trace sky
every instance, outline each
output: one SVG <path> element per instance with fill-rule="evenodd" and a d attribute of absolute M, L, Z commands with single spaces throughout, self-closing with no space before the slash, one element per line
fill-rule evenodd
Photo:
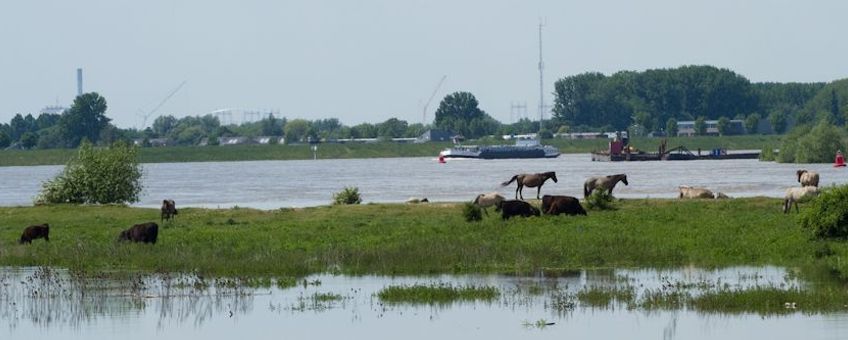
<path fill-rule="evenodd" d="M 146 114 L 148 127 L 158 115 L 191 116 L 228 108 L 271 111 L 291 119 L 339 118 L 343 124 L 376 123 L 394 117 L 415 123 L 432 120 L 441 98 L 458 90 L 473 93 L 484 111 L 505 124 L 518 118 L 512 104 L 525 104 L 530 118 L 539 117 L 539 23 L 543 21 L 544 97 L 546 105 L 553 105 L 553 82 L 564 77 L 589 72 L 639 71 L 688 65 L 712 65 L 732 70 L 755 82 L 825 82 L 848 77 L 848 44 L 843 33 L 848 31 L 848 1 L 727 0 L 551 1 L 446 0 L 272 1 L 144 0 L 27 0 L 0 3 L 0 122 L 7 122 L 17 113 L 37 115 L 45 105 L 70 106 L 76 94 L 76 68 L 83 68 L 84 92 L 99 92 L 108 102 L 107 116 L 120 128 L 140 127 Z M 158 110 L 154 108 L 182 83 L 186 82 Z M 244 117 L 237 113 L 232 119 L 237 123 Z"/>

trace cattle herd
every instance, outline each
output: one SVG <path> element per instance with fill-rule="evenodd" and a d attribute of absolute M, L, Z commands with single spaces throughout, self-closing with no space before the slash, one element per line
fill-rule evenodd
<path fill-rule="evenodd" d="M 116 241 L 124 241 L 155 244 L 157 242 L 159 225 L 154 222 L 146 222 L 144 223 L 136 224 L 127 229 L 120 232 Z M 38 225 L 32 225 L 25 228 L 19 240 L 19 244 L 31 244 L 33 240 L 41 238 L 49 242 L 49 224 L 46 223 Z M 173 219 L 178 212 L 174 201 L 169 199 L 165 199 L 161 207 L 161 221 L 169 220 Z"/>
<path fill-rule="evenodd" d="M 503 220 L 518 216 L 524 217 L 539 216 L 543 213 L 547 215 L 588 215 L 576 197 L 560 195 L 545 195 L 541 197 L 541 210 L 528 202 L 518 199 L 508 200 L 497 192 L 478 194 L 472 203 L 480 208 L 488 215 L 487 207 L 495 207 L 495 211 L 500 212 Z M 819 174 L 805 170 L 796 171 L 797 179 L 801 186 L 788 188 L 784 197 L 783 212 L 789 213 L 793 204 L 798 212 L 798 203 L 818 195 Z M 121 231 L 117 238 L 118 241 L 125 241 L 156 244 L 159 226 L 153 221 L 133 225 L 129 229 Z M 620 181 L 628 185 L 626 174 L 609 175 L 589 178 L 584 185 L 584 198 L 588 197 L 593 190 L 606 190 L 610 195 L 615 185 Z M 548 178 L 552 179 L 556 182 L 555 172 L 537 174 L 520 174 L 501 184 L 506 186 L 517 179 L 516 199 L 520 196 L 522 186 L 537 187 L 537 199 L 540 193 L 541 187 Z M 730 198 L 721 192 L 715 193 L 703 187 L 679 186 L 679 199 L 700 198 L 715 199 Z M 27 226 L 19 239 L 19 244 L 29 244 L 36 239 L 43 239 L 49 242 L 49 223 Z M 173 219 L 178 213 L 174 200 L 165 199 L 161 207 L 160 223 Z M 428 203 L 428 198 L 412 198 L 406 203 Z"/>

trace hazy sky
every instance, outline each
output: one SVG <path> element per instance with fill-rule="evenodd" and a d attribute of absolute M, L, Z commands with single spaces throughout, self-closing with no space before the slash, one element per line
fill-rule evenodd
<path fill-rule="evenodd" d="M 448 76 L 429 107 L 428 118 L 431 122 L 439 101 L 452 91 L 469 91 L 477 97 L 483 110 L 504 123 L 511 120 L 511 103 L 527 103 L 529 113 L 536 118 L 539 98 L 538 59 L 538 21 L 544 17 L 545 100 L 551 105 L 553 82 L 562 77 L 589 71 L 604 72 L 708 64 L 731 69 L 754 81 L 801 82 L 826 81 L 848 77 L 848 1 L 713 0 L 709 1 L 652 0 L 632 1 L 401 1 L 342 1 L 74 0 L 2 1 L 0 16 L 0 121 L 8 122 L 15 113 L 37 113 L 45 105 L 70 105 L 76 93 L 76 68 L 84 68 L 84 91 L 97 91 L 109 101 L 108 115 L 119 128 L 140 126 L 140 113 L 149 111 L 184 80 L 188 83 L 148 120 L 148 126 L 158 114 L 197 115 L 224 108 L 276 110 L 286 117 L 313 119 L 335 117 L 347 125 L 397 118 L 421 123 L 424 103 L 443 75 Z"/>

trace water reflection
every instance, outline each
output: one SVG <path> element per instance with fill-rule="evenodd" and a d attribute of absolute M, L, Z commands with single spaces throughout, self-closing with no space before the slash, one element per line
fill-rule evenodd
<path fill-rule="evenodd" d="M 75 338 L 88 339 L 113 338 L 116 333 L 126 338 L 183 338 L 189 334 L 214 339 L 239 337 L 277 338 L 283 333 L 296 338 L 418 338 L 522 337 L 531 333 L 534 337 L 549 338 L 575 337 L 580 338 L 746 338 L 753 332 L 763 337 L 782 336 L 793 333 L 785 327 L 816 327 L 818 331 L 806 334 L 805 338 L 826 337 L 845 330 L 848 319 L 844 314 L 815 314 L 793 313 L 782 315 L 733 314 L 729 315 L 697 312 L 687 308 L 655 309 L 619 304 L 597 305 L 581 295 L 598 288 L 631 287 L 635 301 L 654 291 L 685 291 L 695 295 L 726 289 L 740 290 L 767 287 L 793 289 L 805 287 L 792 271 L 774 267 L 736 267 L 724 269 L 628 270 L 581 271 L 575 275 L 522 277 L 502 276 L 455 276 L 403 277 L 318 275 L 299 280 L 296 285 L 273 280 L 261 282 L 222 278 L 212 279 L 197 275 L 104 273 L 84 274 L 49 268 L 0 268 L 0 334 L 7 333 L 16 339 Z M 376 295 L 389 286 L 438 285 L 494 287 L 500 292 L 496 300 L 430 304 L 387 304 Z"/>

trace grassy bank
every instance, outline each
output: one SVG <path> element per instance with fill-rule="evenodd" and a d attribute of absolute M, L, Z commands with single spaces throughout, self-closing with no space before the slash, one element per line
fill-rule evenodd
<path fill-rule="evenodd" d="M 96 270 L 189 271 L 221 275 L 294 276 L 327 271 L 358 274 L 505 273 L 530 273 L 540 270 L 555 271 L 578 268 L 621 267 L 644 267 L 760 265 L 799 266 L 815 263 L 842 263 L 848 249 L 844 243 L 812 241 L 810 232 L 796 227 L 795 216 L 781 214 L 779 199 L 747 198 L 720 201 L 628 200 L 621 202 L 619 210 L 595 212 L 586 217 L 547 217 L 511 220 L 505 223 L 492 215 L 478 223 L 466 223 L 461 215 L 461 204 L 431 204 L 415 205 L 383 204 L 261 211 L 248 209 L 209 210 L 205 209 L 182 209 L 177 220 L 161 226 L 159 242 L 155 246 L 115 243 L 118 233 L 131 224 L 158 219 L 158 210 L 112 206 L 63 206 L 0 208 L 0 265 L 44 265 Z M 28 246 L 16 244 L 24 225 L 45 222 L 51 225 L 50 243 L 39 240 Z"/>
<path fill-rule="evenodd" d="M 218 161 L 285 160 L 313 159 L 313 154 L 309 145 L 235 145 L 230 146 L 180 147 L 142 148 L 139 153 L 140 161 L 144 163 Z M 400 144 L 395 143 L 377 143 L 373 144 L 322 144 L 318 146 L 317 157 L 323 159 L 407 157 L 436 156 L 438 152 L 452 145 L 447 143 Z M 773 147 L 779 145 L 779 136 L 729 136 L 725 137 L 680 137 L 670 138 L 668 144 L 669 148 L 683 145 L 692 150 L 699 148 L 706 150 L 718 147 L 733 149 L 760 149 L 766 146 Z M 0 150 L 0 166 L 19 166 L 64 164 L 78 152 L 74 149 L 53 149 L 49 150 Z M 583 153 L 606 148 L 609 141 L 605 139 L 589 140 L 575 140 L 553 139 L 543 142 L 555 146 L 565 153 Z M 635 138 L 631 144 L 642 150 L 655 151 L 661 139 L 655 138 Z M 495 140 L 490 143 L 501 143 Z"/>

